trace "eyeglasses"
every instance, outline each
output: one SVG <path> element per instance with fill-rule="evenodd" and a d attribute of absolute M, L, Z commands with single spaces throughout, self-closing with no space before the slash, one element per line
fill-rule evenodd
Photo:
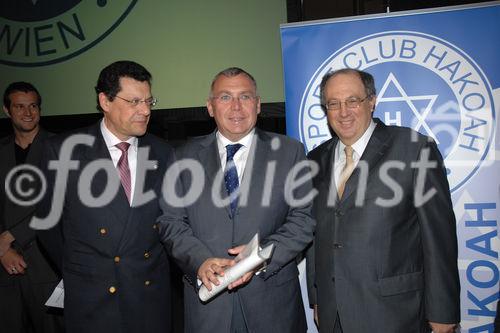
<path fill-rule="evenodd" d="M 211 97 L 211 99 L 215 100 L 222 104 L 228 104 L 232 103 L 235 99 L 239 100 L 242 103 L 249 103 L 255 100 L 255 99 L 259 97 L 252 94 L 243 94 L 236 96 L 235 96 L 225 93 L 220 95 Z"/>
<path fill-rule="evenodd" d="M 331 100 L 327 102 L 325 106 L 327 110 L 336 111 L 340 109 L 343 103 L 345 104 L 346 108 L 351 109 L 357 109 L 360 105 L 360 104 L 372 96 L 368 95 L 366 97 L 362 99 L 354 97 L 349 98 L 343 102 L 339 100 Z"/>
<path fill-rule="evenodd" d="M 138 106 L 142 103 L 149 107 L 154 107 L 157 103 L 157 99 L 152 97 L 144 100 L 136 99 L 129 100 L 121 97 L 117 95 L 114 96 L 126 102 L 127 102 L 133 106 L 133 107 L 137 107 Z"/>
<path fill-rule="evenodd" d="M 35 111 L 39 111 L 39 105 L 34 103 L 30 104 L 15 104 L 11 105 L 11 109 L 15 111 L 15 112 L 19 112 L 27 110 L 29 110 L 33 112 Z"/>

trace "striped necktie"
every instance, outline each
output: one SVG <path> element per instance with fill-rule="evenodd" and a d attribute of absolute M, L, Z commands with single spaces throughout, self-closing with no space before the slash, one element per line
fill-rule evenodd
<path fill-rule="evenodd" d="M 128 199 L 129 203 L 131 202 L 131 178 L 129 166 L 128 161 L 128 151 L 130 144 L 126 142 L 121 142 L 115 145 L 122 153 L 117 165 L 122 186 L 125 192 Z"/>

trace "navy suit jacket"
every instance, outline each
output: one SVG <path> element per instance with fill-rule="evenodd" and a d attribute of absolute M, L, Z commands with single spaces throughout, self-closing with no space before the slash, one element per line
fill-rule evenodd
<path fill-rule="evenodd" d="M 86 134 L 96 139 L 91 146 L 80 144 L 73 149 L 72 160 L 79 162 L 77 170 L 71 170 L 67 181 L 62 216 L 57 226 L 47 231 L 39 232 L 39 236 L 55 262 L 61 267 L 65 286 L 65 321 L 68 332 L 156 332 L 161 333 L 170 332 L 170 288 L 168 259 L 159 238 L 156 220 L 160 213 L 159 200 L 163 178 L 166 170 L 173 160 L 173 150 L 160 139 L 147 134 L 139 138 L 138 148 L 150 148 L 148 160 L 155 160 L 155 168 L 147 170 L 143 189 L 137 187 L 134 193 L 152 191 L 157 198 L 139 206 L 130 206 L 121 184 L 117 193 L 110 202 L 101 207 L 89 207 L 83 203 L 78 192 L 79 187 L 89 189 L 94 197 L 101 195 L 108 184 L 108 178 L 103 170 L 98 171 L 92 179 L 81 179 L 82 171 L 94 161 L 102 159 L 111 164 L 111 158 L 98 124 L 75 132 L 54 137 L 48 141 L 43 165 L 48 182 L 48 194 L 39 206 L 38 216 L 45 217 L 50 209 L 56 174 L 47 168 L 47 161 L 58 159 L 61 147 L 67 138 L 74 134 Z M 146 162 L 137 158 L 137 175 Z M 118 173 L 113 172 L 108 176 L 119 182 Z"/>

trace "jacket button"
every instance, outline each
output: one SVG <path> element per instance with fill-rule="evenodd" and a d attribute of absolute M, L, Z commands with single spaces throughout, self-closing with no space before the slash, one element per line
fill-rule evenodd
<path fill-rule="evenodd" d="M 343 246 L 341 244 L 335 243 L 334 242 L 334 246 L 333 244 L 334 249 L 341 249 Z"/>
<path fill-rule="evenodd" d="M 119 256 L 115 256 L 114 258 L 114 262 L 117 263 L 119 263 L 121 258 Z"/>
<path fill-rule="evenodd" d="M 104 228 L 100 228 L 99 233 L 102 235 L 106 235 L 107 234 L 107 230 Z"/>
<path fill-rule="evenodd" d="M 150 253 L 149 252 L 145 252 L 144 254 L 144 258 L 147 259 L 150 257 Z"/>
<path fill-rule="evenodd" d="M 149 280 L 147 280 L 144 282 L 145 286 L 149 286 L 151 283 L 151 281 Z"/>
<path fill-rule="evenodd" d="M 109 292 L 109 293 L 113 294 L 117 291 L 116 287 L 112 286 L 111 287 L 110 286 L 108 290 Z"/>

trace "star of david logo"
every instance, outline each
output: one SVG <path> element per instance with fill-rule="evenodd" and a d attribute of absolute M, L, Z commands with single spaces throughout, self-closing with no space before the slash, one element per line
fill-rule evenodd
<path fill-rule="evenodd" d="M 436 101 L 438 95 L 419 95 L 409 96 L 393 73 L 389 73 L 387 78 L 377 97 L 377 104 L 389 102 L 404 102 L 412 112 L 417 121 L 417 122 L 413 129 L 419 132 L 423 127 L 428 135 L 434 139 L 439 145 L 439 141 L 427 123 L 426 120 Z M 414 103 L 420 101 L 428 101 L 428 103 L 419 111 Z M 397 92 L 389 94 L 388 91 Z"/>

